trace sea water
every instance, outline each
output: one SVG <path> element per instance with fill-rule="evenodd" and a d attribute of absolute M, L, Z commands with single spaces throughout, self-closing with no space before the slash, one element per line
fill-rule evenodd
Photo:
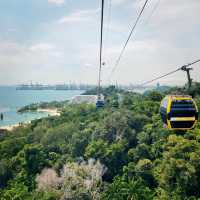
<path fill-rule="evenodd" d="M 77 90 L 28 90 L 18 90 L 17 91 L 15 87 L 0 87 L 0 113 L 3 113 L 4 117 L 5 118 L 1 121 L 0 119 L 0 127 L 10 125 L 17 124 L 21 122 L 25 122 L 29 121 L 43 117 L 47 117 L 49 113 L 41 112 L 30 112 L 22 114 L 18 113 L 17 112 L 18 109 L 26 105 L 33 103 L 47 102 L 56 101 L 61 101 L 68 100 L 75 96 L 80 94 L 84 92 L 83 91 Z"/>

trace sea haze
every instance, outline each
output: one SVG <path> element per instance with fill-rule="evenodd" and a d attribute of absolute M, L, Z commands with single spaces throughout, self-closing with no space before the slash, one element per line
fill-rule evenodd
<path fill-rule="evenodd" d="M 48 116 L 48 113 L 40 113 L 34 112 L 22 114 L 17 113 L 17 110 L 22 107 L 29 104 L 34 103 L 44 102 L 59 101 L 69 100 L 70 99 L 74 96 L 83 93 L 83 91 L 77 90 L 62 90 L 64 91 L 58 90 L 18 90 L 17 91 L 15 87 L 5 87 L 1 86 L 0 89 L 0 113 L 3 113 L 4 117 L 4 121 L 0 121 L 0 127 L 10 125 L 17 124 L 20 122 L 24 122 L 39 118 Z"/>

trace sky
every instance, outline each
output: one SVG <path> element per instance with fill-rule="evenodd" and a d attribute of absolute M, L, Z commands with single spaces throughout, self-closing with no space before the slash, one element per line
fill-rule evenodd
<path fill-rule="evenodd" d="M 99 61 L 100 21 L 100 0 L 0 0 L 0 85 L 7 85 L 27 83 L 31 81 L 46 84 L 54 84 L 71 82 L 96 84 L 98 75 Z M 137 17 L 145 0 L 105 0 L 105 5 L 103 45 L 103 62 L 105 62 L 102 71 L 102 84 L 115 83 L 116 81 L 120 84 L 140 84 L 150 79 L 154 78 L 200 58 L 200 0 L 149 0 L 143 14 L 116 70 L 109 79 L 110 74 L 122 48 Z M 186 74 L 182 71 L 158 81 L 162 84 L 173 85 L 181 85 L 187 83 Z M 200 63 L 193 66 L 192 77 L 195 81 L 200 81 Z"/>

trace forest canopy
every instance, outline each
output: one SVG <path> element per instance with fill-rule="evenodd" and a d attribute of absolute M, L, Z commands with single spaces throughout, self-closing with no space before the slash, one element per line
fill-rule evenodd
<path fill-rule="evenodd" d="M 60 199 L 71 200 L 132 200 L 196 200 L 200 199 L 200 121 L 192 131 L 170 131 L 164 128 L 159 113 L 160 102 L 163 97 L 168 94 L 179 92 L 187 93 L 185 88 L 171 88 L 166 91 L 159 90 L 149 91 L 143 94 L 129 92 L 110 87 L 101 90 L 106 98 L 104 108 L 97 110 L 94 105 L 82 104 L 71 104 L 67 102 L 59 103 L 51 103 L 54 107 L 58 106 L 61 111 L 61 115 L 32 121 L 31 124 L 16 129 L 0 136 L 0 200 L 56 200 Z M 189 92 L 195 99 L 200 111 L 200 83 L 195 83 Z M 95 90 L 86 92 L 94 95 Z"/>

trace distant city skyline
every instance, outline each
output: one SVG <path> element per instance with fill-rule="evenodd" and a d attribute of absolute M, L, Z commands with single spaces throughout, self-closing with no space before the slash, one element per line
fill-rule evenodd
<path fill-rule="evenodd" d="M 81 83 L 96 84 L 98 75 L 98 65 L 100 30 L 100 0 L 19 0 L 4 0 L 0 2 L 0 85 L 14 85 L 26 83 L 31 81 L 46 84 L 55 84 L 71 82 Z M 121 61 L 112 78 L 111 83 L 128 84 L 140 84 L 145 81 L 161 75 L 200 58 L 200 41 L 199 37 L 200 33 L 200 0 L 156 0 L 149 2 L 138 26 L 129 43 Z M 105 20 L 103 61 L 106 63 L 103 67 L 102 76 L 102 84 L 108 84 L 107 79 L 110 72 L 128 35 L 131 26 L 134 22 L 145 0 L 105 0 Z M 187 78 L 185 73 L 181 71 L 158 82 L 162 85 L 182 85 L 187 83 Z M 196 64 L 191 74 L 194 81 L 200 81 L 200 64 Z M 108 27 L 109 9 L 109 2 L 112 2 L 110 20 L 110 24 Z M 157 85 L 156 81 L 153 85 Z"/>

